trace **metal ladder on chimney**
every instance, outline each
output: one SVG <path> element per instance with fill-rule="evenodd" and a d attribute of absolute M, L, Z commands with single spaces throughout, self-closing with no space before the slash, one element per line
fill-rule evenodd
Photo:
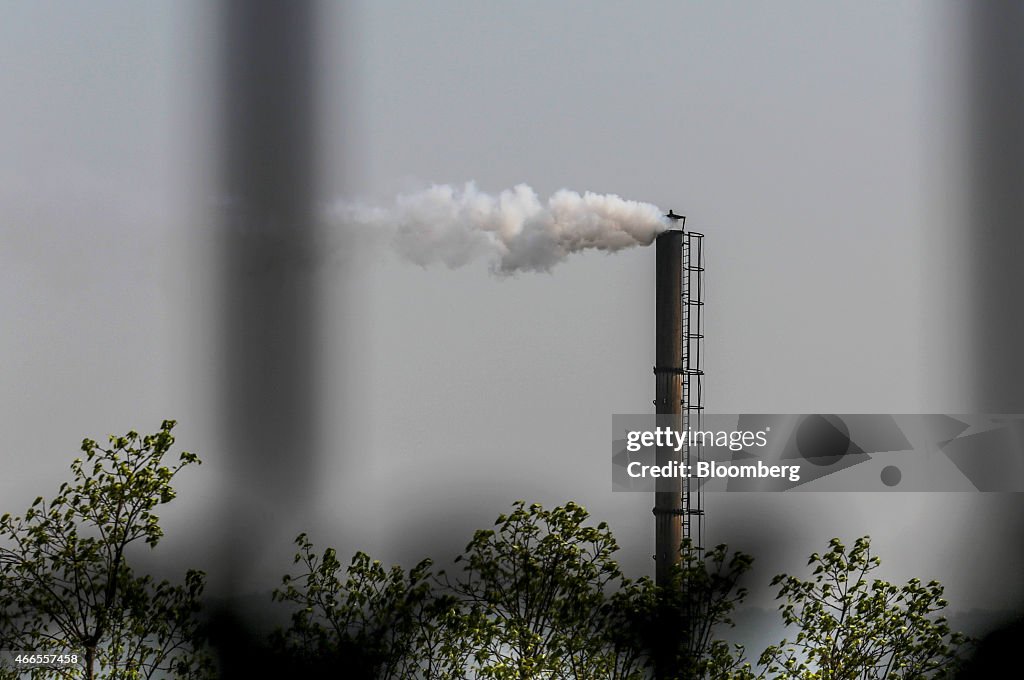
<path fill-rule="evenodd" d="M 702 245 L 703 234 L 689 231 L 684 233 L 682 248 L 681 292 L 682 322 L 681 393 L 682 427 L 687 436 L 683 449 L 682 464 L 688 466 L 691 476 L 683 479 L 682 502 L 682 536 L 699 559 L 704 548 L 703 539 L 705 514 L 700 480 L 695 477 L 697 464 L 702 460 L 702 448 L 700 444 L 691 445 L 689 431 L 702 429 L 703 396 L 702 383 L 701 354 L 704 336 L 703 331 L 703 281 L 704 265 Z"/>

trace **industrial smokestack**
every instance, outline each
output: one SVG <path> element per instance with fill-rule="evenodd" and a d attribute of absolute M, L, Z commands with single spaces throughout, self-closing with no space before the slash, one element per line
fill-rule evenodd
<path fill-rule="evenodd" d="M 667 426 L 681 432 L 683 366 L 682 281 L 683 272 L 682 251 L 684 234 L 680 228 L 662 232 L 656 239 L 656 364 L 654 368 L 656 387 L 655 409 L 659 427 Z M 679 477 L 659 478 L 655 494 L 656 542 L 656 584 L 665 585 L 669 582 L 673 566 L 679 563 L 682 534 L 682 481 Z M 678 454 L 670 447 L 657 448 L 657 465 L 662 466 L 677 458 Z"/>

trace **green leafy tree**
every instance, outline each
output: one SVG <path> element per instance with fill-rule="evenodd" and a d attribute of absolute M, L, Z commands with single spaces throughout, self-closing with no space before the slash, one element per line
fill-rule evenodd
<path fill-rule="evenodd" d="M 639 679 L 653 676 L 683 680 L 706 678 L 717 680 L 752 677 L 749 666 L 742 661 L 742 650 L 716 638 L 720 626 L 731 625 L 730 614 L 747 592 L 737 584 L 753 560 L 722 545 L 703 555 L 686 541 L 681 547 L 683 558 L 669 583 L 659 587 L 648 576 L 635 580 L 625 577 L 613 558 L 618 546 L 607 524 L 585 525 L 590 514 L 575 502 L 551 510 L 517 501 L 512 513 L 500 515 L 493 530 L 477 531 L 461 558 L 465 573 L 451 588 L 468 607 L 468 617 L 475 632 L 475 677 L 512 678 L 533 677 L 575 679 Z"/>
<path fill-rule="evenodd" d="M 641 659 L 610 636 L 610 626 L 623 606 L 642 595 L 642 588 L 630 587 L 612 556 L 618 547 L 606 523 L 586 527 L 587 511 L 574 502 L 549 510 L 517 500 L 511 513 L 499 515 L 494 529 L 477 531 L 457 562 L 461 562 L 462 574 L 448 585 L 464 605 L 474 653 L 475 674 L 487 678 L 616 678 L 639 677 Z M 607 592 L 617 588 L 624 594 L 614 601 Z"/>
<path fill-rule="evenodd" d="M 289 658 L 293 670 L 316 674 L 335 673 L 342 669 L 352 678 L 373 678 L 444 677 L 446 668 L 459 666 L 448 632 L 458 627 L 458 616 L 452 616 L 452 600 L 434 593 L 432 565 L 429 559 L 423 560 L 407 573 L 397 564 L 389 569 L 363 552 L 357 552 L 347 567 L 343 567 L 332 547 L 318 554 L 305 533 L 295 539 L 298 550 L 293 561 L 303 566 L 303 572 L 295 576 L 285 575 L 282 586 L 273 593 L 274 600 L 295 605 L 289 628 L 275 633 L 274 646 Z"/>
<path fill-rule="evenodd" d="M 674 612 L 677 621 L 693 626 L 691 636 L 674 629 L 671 641 L 673 653 L 691 661 L 677 667 L 677 678 L 751 678 L 735 649 L 715 639 L 712 631 L 723 622 L 745 593 L 735 585 L 750 564 L 748 556 L 729 556 L 723 545 L 699 559 L 692 550 L 671 587 L 659 588 L 648 578 L 626 579 L 613 557 L 618 547 L 606 524 L 588 525 L 588 511 L 573 502 L 550 510 L 518 500 L 510 513 L 500 515 L 492 529 L 477 531 L 457 560 L 458 574 L 433 573 L 428 559 L 407 572 L 396 566 L 389 569 L 359 552 L 345 568 L 331 547 L 318 554 L 305 535 L 298 536 L 295 562 L 304 567 L 298 576 L 286 576 L 274 599 L 294 606 L 290 627 L 277 635 L 277 642 L 303 670 L 325 672 L 344 667 L 349 677 L 382 678 L 465 678 L 636 679 L 652 677 L 655 649 L 662 641 L 666 612 Z"/>
<path fill-rule="evenodd" d="M 176 497 L 171 483 L 182 468 L 200 461 L 194 453 L 182 452 L 177 463 L 167 466 L 162 462 L 172 445 L 174 421 L 164 421 L 159 432 L 144 437 L 133 431 L 121 436 L 111 436 L 107 448 L 87 438 L 81 445 L 85 456 L 72 462 L 73 482 L 61 484 L 58 494 L 48 502 L 39 496 L 22 516 L 3 515 L 0 519 L 0 649 L 71 651 L 80 655 L 80 666 L 33 671 L 35 677 L 136 679 L 169 676 L 197 679 L 211 674 L 211 659 L 196 647 L 199 636 L 198 610 L 205 578 L 200 571 L 188 571 L 183 584 L 177 585 L 135 573 L 127 558 L 135 543 L 155 547 L 163 535 L 155 509 Z"/>
<path fill-rule="evenodd" d="M 744 660 L 744 647 L 730 644 L 719 637 L 722 627 L 734 627 L 731 616 L 736 607 L 746 598 L 747 590 L 738 584 L 753 564 L 753 558 L 741 552 L 730 552 L 725 544 L 721 544 L 703 554 L 687 540 L 683 540 L 680 564 L 674 568 L 668 584 L 658 587 L 647 579 L 641 580 L 638 596 L 629 605 L 630 613 L 615 630 L 631 638 L 626 647 L 637 650 L 651 661 L 657 676 L 679 680 L 744 680 L 755 677 L 750 665 Z"/>
<path fill-rule="evenodd" d="M 759 661 L 773 677 L 807 680 L 853 680 L 951 678 L 960 665 L 967 638 L 951 630 L 945 618 L 937 614 L 948 605 L 943 598 L 943 587 L 936 580 L 923 585 L 916 577 L 900 587 L 879 579 L 868 580 L 868 575 L 880 566 L 879 558 L 871 554 L 869 537 L 861 537 L 849 551 L 839 539 L 832 539 L 829 550 L 823 554 L 813 553 L 807 565 L 813 565 L 812 578 L 808 580 L 782 574 L 774 578 L 771 585 L 779 587 L 778 598 L 786 598 L 780 608 L 785 624 L 798 626 L 799 632 L 792 642 L 784 641 L 765 650 Z"/>

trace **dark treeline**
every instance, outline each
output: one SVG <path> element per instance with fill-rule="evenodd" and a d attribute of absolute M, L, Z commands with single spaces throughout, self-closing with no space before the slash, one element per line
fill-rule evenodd
<path fill-rule="evenodd" d="M 784 574 L 775 578 L 782 622 L 796 633 L 748 662 L 743 649 L 723 639 L 746 592 L 742 584 L 753 558 L 722 546 L 704 551 L 683 543 L 681 562 L 668 586 L 624 575 L 615 559 L 618 546 L 607 523 L 593 523 L 584 507 L 572 501 L 551 509 L 519 500 L 489 528 L 476 531 L 448 573 L 426 558 L 411 568 L 386 566 L 361 551 L 343 561 L 333 547 L 317 548 L 305 533 L 295 538 L 294 572 L 283 576 L 267 603 L 287 612 L 289 622 L 268 636 L 255 634 L 245 619 L 229 609 L 204 607 L 204 573 L 190 569 L 178 582 L 158 581 L 133 569 L 127 554 L 135 542 L 155 547 L 163 536 L 155 510 L 175 498 L 173 481 L 184 468 L 199 464 L 199 457 L 184 451 L 170 464 L 174 421 L 165 421 L 156 434 L 112 436 L 105 446 L 87 439 L 71 467 L 72 476 L 51 499 L 39 497 L 24 513 L 0 517 L 0 649 L 74 653 L 74 660 L 43 666 L 4 659 L 0 678 L 250 678 L 254 677 L 642 679 L 865 678 L 952 678 L 960 671 L 970 640 L 951 630 L 941 612 L 947 605 L 941 584 L 913 579 L 900 586 L 870 576 L 880 563 L 866 536 L 848 546 L 834 538 L 824 553 L 810 555 L 808 579 Z M 985 661 L 976 659 L 966 670 L 977 673 Z"/>

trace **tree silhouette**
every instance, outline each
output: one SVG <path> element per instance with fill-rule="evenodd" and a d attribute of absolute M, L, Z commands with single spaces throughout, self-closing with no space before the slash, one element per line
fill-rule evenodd
<path fill-rule="evenodd" d="M 945 618 L 936 614 L 947 606 L 941 584 L 934 580 L 924 585 L 915 577 L 901 587 L 879 579 L 868 581 L 867 576 L 881 565 L 879 558 L 871 554 L 869 537 L 858 538 L 849 552 L 838 538 L 832 538 L 828 552 L 811 554 L 808 565 L 813 565 L 812 577 L 809 581 L 783 574 L 775 577 L 771 585 L 779 587 L 778 598 L 786 598 L 780 608 L 785 624 L 799 627 L 796 638 L 770 647 L 761 655 L 760 662 L 774 678 L 836 680 L 915 679 L 953 677 L 960 665 L 967 637 L 951 630 Z"/>
<path fill-rule="evenodd" d="M 735 650 L 712 635 L 745 594 L 735 586 L 751 559 L 739 554 L 731 558 L 723 545 L 702 559 L 691 549 L 672 586 L 660 589 L 648 578 L 626 579 L 612 555 L 619 549 L 607 524 L 587 525 L 588 511 L 574 502 L 551 509 L 517 500 L 511 512 L 499 515 L 492 529 L 478 530 L 456 561 L 458 574 L 434 573 L 428 559 L 407 572 L 396 566 L 389 569 L 359 552 L 344 571 L 332 547 L 318 555 L 305 535 L 298 536 L 295 563 L 303 565 L 303 573 L 285 578 L 274 599 L 293 605 L 291 626 L 276 636 L 290 658 L 307 659 L 302 669 L 325 671 L 344 667 L 349 677 L 382 678 L 468 678 L 635 679 L 651 677 L 659 647 L 669 644 L 677 678 L 751 678 Z M 668 615 L 691 626 L 685 630 L 663 628 Z"/>
<path fill-rule="evenodd" d="M 198 609 L 204 583 L 203 573 L 189 570 L 180 586 L 135 573 L 129 562 L 129 552 L 139 542 L 155 548 L 163 534 L 155 509 L 176 497 L 171 482 L 183 467 L 201 462 L 195 454 L 182 452 L 176 465 L 165 465 L 162 460 L 172 446 L 174 421 L 164 421 L 159 432 L 144 437 L 133 431 L 121 436 L 110 436 L 108 448 L 86 438 L 81 447 L 85 457 L 72 462 L 73 481 L 63 484 L 50 502 L 39 496 L 21 516 L 0 516 L 0 535 L 6 544 L 0 546 L 0 649 L 70 652 L 79 655 L 79 664 L 31 670 L 32 677 L 137 679 L 169 674 L 186 679 L 211 675 L 211 660 L 192 644 L 199 638 Z"/>

